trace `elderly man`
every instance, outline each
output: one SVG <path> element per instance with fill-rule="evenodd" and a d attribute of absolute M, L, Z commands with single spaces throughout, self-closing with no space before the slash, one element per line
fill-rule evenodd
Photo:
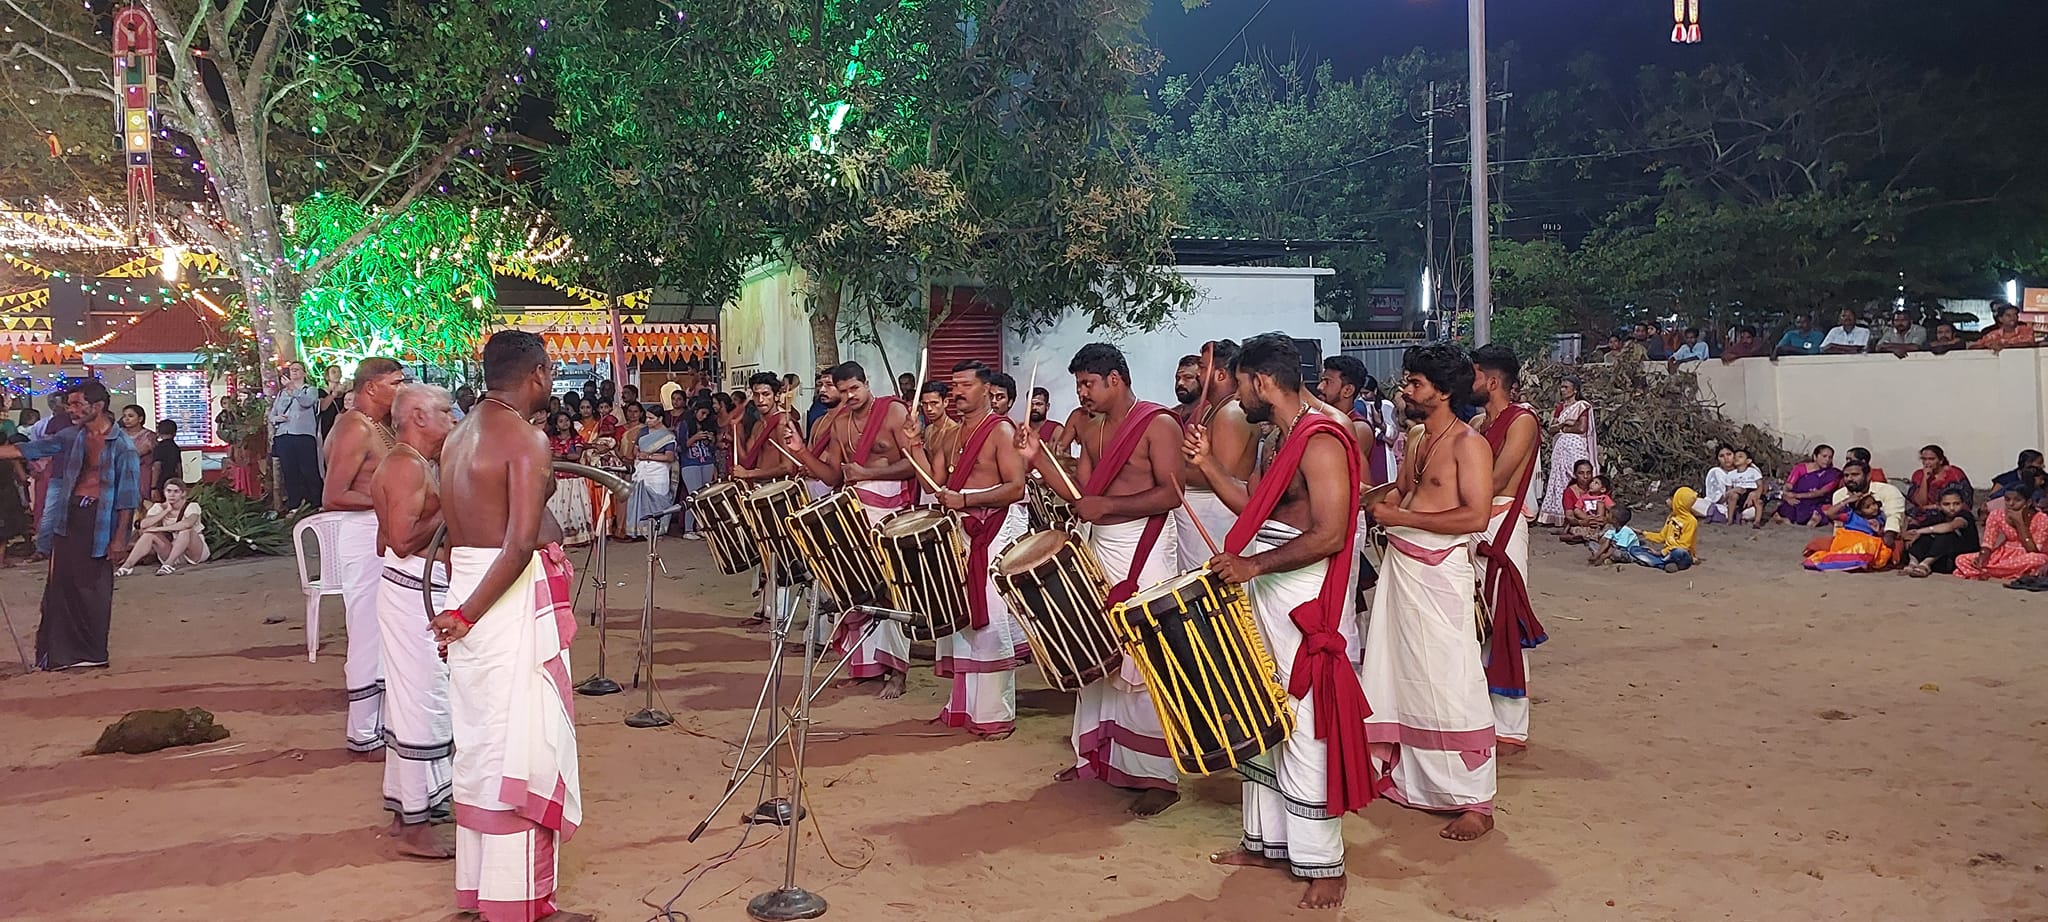
<path fill-rule="evenodd" d="M 1859 354 L 1868 351 L 1870 343 L 1870 330 L 1862 325 L 1855 311 L 1845 308 L 1839 314 L 1839 325 L 1829 330 L 1822 340 L 1822 352 L 1826 354 Z"/>

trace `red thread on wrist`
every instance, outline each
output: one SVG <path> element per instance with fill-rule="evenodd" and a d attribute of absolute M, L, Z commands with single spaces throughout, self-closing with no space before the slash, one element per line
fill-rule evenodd
<path fill-rule="evenodd" d="M 443 612 L 444 614 L 455 619 L 466 627 L 473 628 L 475 625 L 474 621 L 464 616 L 459 609 L 450 609 Z"/>

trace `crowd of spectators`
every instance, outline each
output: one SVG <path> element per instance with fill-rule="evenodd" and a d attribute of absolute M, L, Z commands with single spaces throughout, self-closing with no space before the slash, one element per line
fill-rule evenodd
<path fill-rule="evenodd" d="M 1880 330 L 1848 308 L 1838 312 L 1835 325 L 1821 330 L 1811 314 L 1795 315 L 1774 342 L 1765 340 L 1754 325 L 1738 324 L 1727 329 L 1718 348 L 1699 327 L 1665 328 L 1654 322 L 1638 322 L 1629 328 L 1615 330 L 1599 351 L 1609 360 L 1669 362 L 1672 366 L 1715 358 L 1729 364 L 1741 358 L 1882 353 L 1900 357 L 1917 352 L 1940 354 L 1963 349 L 1995 351 L 2042 346 L 2044 334 L 2022 319 L 2018 307 L 2005 302 L 1992 303 L 1993 324 L 1967 338 L 1948 320 L 1937 321 L 1930 332 L 1905 310 L 1893 311 Z"/>

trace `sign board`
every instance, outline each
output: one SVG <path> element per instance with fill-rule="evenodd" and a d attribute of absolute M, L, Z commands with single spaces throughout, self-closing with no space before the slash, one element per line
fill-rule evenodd
<path fill-rule="evenodd" d="M 2019 305 L 2021 320 L 2039 329 L 2048 329 L 2048 288 L 2027 288 L 2022 291 L 2021 300 Z"/>

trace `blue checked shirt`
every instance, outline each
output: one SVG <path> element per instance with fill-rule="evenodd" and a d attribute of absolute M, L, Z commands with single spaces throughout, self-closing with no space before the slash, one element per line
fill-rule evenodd
<path fill-rule="evenodd" d="M 37 549 L 50 554 L 55 536 L 68 534 L 71 498 L 86 455 L 85 440 L 90 434 L 85 426 L 75 426 L 61 432 L 19 445 L 25 460 L 54 458 L 37 535 Z M 129 514 L 140 505 L 140 462 L 133 442 L 117 425 L 109 427 L 101 454 L 101 492 L 95 515 L 94 557 L 106 557 L 118 516 Z"/>

